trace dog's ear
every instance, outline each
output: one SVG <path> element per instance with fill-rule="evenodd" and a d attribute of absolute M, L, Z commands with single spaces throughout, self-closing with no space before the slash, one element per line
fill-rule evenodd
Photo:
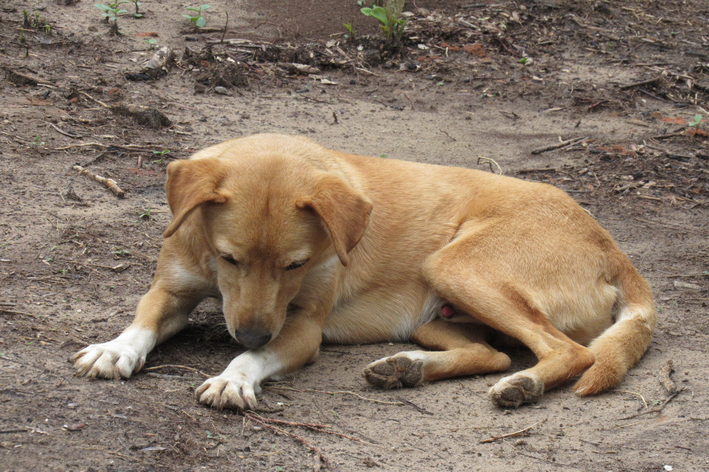
<path fill-rule="evenodd" d="M 227 199 L 225 194 L 220 192 L 218 188 L 226 173 L 225 166 L 219 159 L 206 159 L 173 161 L 167 168 L 166 192 L 169 205 L 173 215 L 173 219 L 163 234 L 164 238 L 170 237 L 180 226 L 193 209 L 204 202 L 224 203 Z"/>
<path fill-rule="evenodd" d="M 319 178 L 313 195 L 300 199 L 295 203 L 299 209 L 311 208 L 318 214 L 323 221 L 328 231 L 335 250 L 342 264 L 346 266 L 349 261 L 348 253 L 355 247 L 362 237 L 367 227 L 373 206 L 369 200 L 338 177 L 328 174 L 324 174 Z"/>

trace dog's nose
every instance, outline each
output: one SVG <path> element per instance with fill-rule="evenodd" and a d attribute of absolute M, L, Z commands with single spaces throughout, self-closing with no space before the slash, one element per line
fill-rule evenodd
<path fill-rule="evenodd" d="M 238 331 L 235 333 L 235 337 L 238 342 L 246 347 L 251 348 L 257 348 L 262 346 L 270 342 L 271 338 L 271 334 L 258 331 Z"/>

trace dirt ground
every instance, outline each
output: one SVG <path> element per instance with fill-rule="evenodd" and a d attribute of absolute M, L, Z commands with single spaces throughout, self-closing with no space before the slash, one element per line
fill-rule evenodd
<path fill-rule="evenodd" d="M 0 14 L 0 469 L 9 471 L 296 470 L 468 470 L 689 471 L 709 469 L 709 369 L 707 365 L 709 281 L 709 6 L 705 0 L 672 1 L 504 0 L 406 2 L 411 18 L 401 43 L 383 42 L 373 19 L 362 16 L 354 0 L 283 2 L 263 0 L 215 0 L 205 12 L 206 27 L 196 32 L 182 16 L 185 4 L 168 0 L 143 0 L 138 19 L 131 3 L 117 22 L 122 35 L 112 36 L 92 1 L 4 0 Z M 150 354 L 145 370 L 127 381 L 92 381 L 74 376 L 68 357 L 89 343 L 109 341 L 128 325 L 140 296 L 147 291 L 170 213 L 163 188 L 166 163 L 223 140 L 260 132 L 304 134 L 332 148 L 368 155 L 477 168 L 557 185 L 567 191 L 610 231 L 653 287 L 659 314 L 657 333 L 647 354 L 618 388 L 594 398 L 578 398 L 566 386 L 547 393 L 541 403 L 509 412 L 495 408 L 484 394 L 502 375 L 454 379 L 407 390 L 383 391 L 370 388 L 360 376 L 364 365 L 414 345 L 323 346 L 320 359 L 282 382 L 267 385 L 252 416 L 205 408 L 192 395 L 205 376 L 217 375 L 241 349 L 227 334 L 217 303 L 204 303 L 193 313 L 188 329 Z M 114 181 L 126 192 L 123 199 L 71 168 L 76 164 Z M 145 72 L 144 63 L 163 45 L 175 52 L 173 64 Z M 516 371 L 532 364 L 535 358 L 525 349 L 509 350 Z M 674 365 L 669 392 L 663 385 L 670 360 Z M 566 146 L 534 152 L 572 138 Z"/>

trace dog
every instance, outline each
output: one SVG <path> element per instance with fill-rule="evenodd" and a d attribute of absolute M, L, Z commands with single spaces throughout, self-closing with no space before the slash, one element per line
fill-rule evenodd
<path fill-rule="evenodd" d="M 126 379 L 143 367 L 149 351 L 184 328 L 190 313 L 205 297 L 220 297 L 228 332 L 248 350 L 237 356 L 220 375 L 209 379 L 195 390 L 198 401 L 216 408 L 254 409 L 263 380 L 282 377 L 315 360 L 322 342 L 356 344 L 411 340 L 429 351 L 407 351 L 374 362 L 363 370 L 367 382 L 381 388 L 412 387 L 440 379 L 507 371 L 511 359 L 488 344 L 489 333 L 502 333 L 529 347 L 539 360 L 535 366 L 502 378 L 488 392 L 493 404 L 506 408 L 539 401 L 543 392 L 580 376 L 574 387 L 579 396 L 597 394 L 619 384 L 628 370 L 642 357 L 652 339 L 656 317 L 651 289 L 606 231 L 565 192 L 551 186 L 475 170 L 353 155 L 329 150 L 303 137 L 263 134 L 229 141 L 199 151 L 188 160 L 173 161 L 167 168 L 166 194 L 173 216 L 166 230 L 152 286 L 138 304 L 134 322 L 113 341 L 88 346 L 72 357 L 78 376 Z"/>

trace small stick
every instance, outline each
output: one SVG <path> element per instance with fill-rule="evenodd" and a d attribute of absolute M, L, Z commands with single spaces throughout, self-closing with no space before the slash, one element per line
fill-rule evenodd
<path fill-rule="evenodd" d="M 260 424 L 265 427 L 270 429 L 278 433 L 286 435 L 292 437 L 311 450 L 318 458 L 324 462 L 328 470 L 332 470 L 329 460 L 318 448 L 310 444 L 303 438 L 295 434 L 276 427 L 267 423 L 268 422 L 263 421 L 257 417 L 246 412 L 244 412 L 244 416 L 253 421 Z"/>
<path fill-rule="evenodd" d="M 417 405 L 410 401 L 405 399 L 402 397 L 398 397 L 400 401 L 401 401 L 411 406 L 418 411 L 423 414 L 434 416 L 434 413 L 431 412 Z"/>
<path fill-rule="evenodd" d="M 87 93 L 82 91 L 79 91 L 79 93 L 85 96 L 91 100 L 97 103 L 105 108 L 109 109 L 113 108 L 112 107 L 94 98 Z"/>
<path fill-rule="evenodd" d="M 498 175 L 502 175 L 504 173 L 503 172 L 500 166 L 494 159 L 481 156 L 478 156 L 477 165 L 486 164 L 490 165 L 490 170 L 492 171 L 493 170 L 492 165 L 494 163 L 498 170 Z"/>
<path fill-rule="evenodd" d="M 665 139 L 673 137 L 682 136 L 684 135 L 684 132 L 676 132 L 672 133 L 666 134 L 655 136 L 654 136 L 650 139 Z"/>
<path fill-rule="evenodd" d="M 52 123 L 51 122 L 47 122 L 48 124 L 61 134 L 71 138 L 74 139 L 78 139 L 83 138 L 83 136 L 69 133 L 62 130 Z"/>
<path fill-rule="evenodd" d="M 531 154 L 540 154 L 552 150 L 560 148 L 588 139 L 588 137 L 581 137 L 579 138 L 575 138 L 563 141 L 559 143 L 541 148 L 537 149 L 531 151 Z"/>
<path fill-rule="evenodd" d="M 516 436 L 521 434 L 546 421 L 546 418 L 536 423 L 521 430 L 506 434 L 499 436 L 494 436 L 490 438 L 480 441 L 481 444 L 486 443 L 490 443 L 496 441 L 500 439 Z"/>
<path fill-rule="evenodd" d="M 26 432 L 30 430 L 23 428 L 19 428 L 17 429 L 12 429 L 4 430 L 0 430 L 0 434 L 6 434 L 17 433 Z"/>
<path fill-rule="evenodd" d="M 647 95 L 657 100 L 662 101 L 666 103 L 674 103 L 669 100 L 667 100 L 651 93 L 643 89 L 638 89 L 638 91 Z"/>
<path fill-rule="evenodd" d="M 618 420 L 626 420 L 653 413 L 658 413 L 662 411 L 668 403 L 681 393 L 686 388 L 682 388 L 671 395 L 657 408 L 650 410 L 643 411 L 626 417 L 621 418 Z"/>
<path fill-rule="evenodd" d="M 440 129 L 440 131 L 453 141 L 456 142 L 457 140 L 449 134 L 449 133 L 442 129 Z"/>
<path fill-rule="evenodd" d="M 146 371 L 150 371 L 157 370 L 165 368 L 172 368 L 183 369 L 198 373 L 206 378 L 208 378 L 213 377 L 199 370 L 187 366 L 177 365 L 162 365 L 158 366 L 155 366 L 143 369 Z"/>
<path fill-rule="evenodd" d="M 249 418 L 252 416 L 257 416 L 262 421 L 270 423 L 307 428 L 317 432 L 320 432 L 348 439 L 352 441 L 359 442 L 377 447 L 384 447 L 379 445 L 343 434 L 338 432 L 327 429 L 326 425 L 303 423 L 293 422 L 263 417 L 255 414 L 253 415 L 244 411 L 244 415 Z"/>
<path fill-rule="evenodd" d="M 221 37 L 220 43 L 224 44 L 224 39 L 227 32 L 228 24 L 229 20 L 228 15 L 228 11 L 225 10 L 226 17 L 226 21 L 225 25 L 224 30 Z"/>
<path fill-rule="evenodd" d="M 618 390 L 618 392 L 622 393 L 626 393 L 638 396 L 641 400 L 643 404 L 645 409 L 649 408 L 648 407 L 647 403 L 644 397 L 640 394 L 635 392 L 623 390 Z"/>
<path fill-rule="evenodd" d="M 401 402 L 390 402 L 367 398 L 360 395 L 354 392 L 348 391 L 326 391 L 310 389 L 298 389 L 287 387 L 272 386 L 268 386 L 267 389 L 285 390 L 299 392 L 303 393 L 305 392 L 322 393 L 331 395 L 340 394 L 347 394 L 352 395 L 363 400 L 375 403 L 390 405 L 401 406 L 405 404 Z"/>
<path fill-rule="evenodd" d="M 624 90 L 635 87 L 640 86 L 646 85 L 653 84 L 659 80 L 659 77 L 643 81 L 620 86 L 620 90 Z"/>
<path fill-rule="evenodd" d="M 113 179 L 108 179 L 104 177 L 98 175 L 78 165 L 75 165 L 71 168 L 75 170 L 81 175 L 85 175 L 93 180 L 102 184 L 109 188 L 117 197 L 121 198 L 125 198 L 125 193 L 117 184 Z"/>
<path fill-rule="evenodd" d="M 9 314 L 14 315 L 28 316 L 31 317 L 36 318 L 36 315 L 35 315 L 31 313 L 21 311 L 11 310 L 3 308 L 0 308 L 0 312 Z"/>

